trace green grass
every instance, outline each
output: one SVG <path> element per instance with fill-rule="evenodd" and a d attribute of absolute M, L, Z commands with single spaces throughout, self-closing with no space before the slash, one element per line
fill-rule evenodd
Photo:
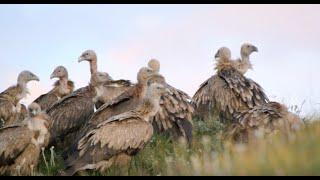
<path fill-rule="evenodd" d="M 265 140 L 261 139 L 246 146 L 242 145 L 237 145 L 222 140 L 222 135 L 225 127 L 213 119 L 206 122 L 194 121 L 194 137 L 191 149 L 181 143 L 172 143 L 168 137 L 159 135 L 155 135 L 150 143 L 138 155 L 134 157 L 128 168 L 123 169 L 112 167 L 103 174 L 95 172 L 89 172 L 83 175 L 101 176 L 100 175 L 110 176 L 143 175 L 147 176 L 188 175 L 320 175 L 320 122 L 309 123 L 305 129 L 289 138 L 279 135 Z M 59 154 L 57 152 L 56 166 L 49 166 L 47 169 L 43 159 L 39 166 L 39 174 L 46 175 L 55 175 L 63 168 Z M 50 162 L 50 153 L 47 151 L 47 161 Z"/>

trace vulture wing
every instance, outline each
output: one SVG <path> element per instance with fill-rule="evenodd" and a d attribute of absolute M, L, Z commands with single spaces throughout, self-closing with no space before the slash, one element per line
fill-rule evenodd
<path fill-rule="evenodd" d="M 49 93 L 41 95 L 41 96 L 37 98 L 34 102 L 40 105 L 40 106 L 42 110 L 46 110 L 51 107 L 54 103 L 58 101 L 60 99 L 54 94 L 49 92 Z"/>
<path fill-rule="evenodd" d="M 174 136 L 178 137 L 182 137 L 186 138 L 188 142 L 191 142 L 192 134 L 192 114 L 194 110 L 191 104 L 191 98 L 185 93 L 169 85 L 167 86 L 171 93 L 167 93 L 163 94 L 160 100 L 160 110 L 153 119 L 153 125 L 157 131 L 162 132 L 168 131 Z"/>
<path fill-rule="evenodd" d="M 24 125 L 11 125 L 13 126 L 8 126 L 1 129 L 0 130 L 0 166 L 5 166 L 13 164 L 15 160 L 25 149 L 30 144 L 32 136 L 32 132 Z"/>
<path fill-rule="evenodd" d="M 98 109 L 104 104 L 109 102 L 117 97 L 129 89 L 132 85 L 132 84 L 130 81 L 126 80 L 118 80 L 116 81 L 109 81 L 104 84 L 104 90 L 105 90 L 104 94 L 102 98 L 102 100 L 100 100 L 95 104 L 96 108 L 97 109 Z"/>
<path fill-rule="evenodd" d="M 114 156 L 123 153 L 130 155 L 134 155 L 148 143 L 151 138 L 153 134 L 153 128 L 151 124 L 147 122 L 142 120 L 139 115 L 134 112 L 129 112 L 111 118 L 100 124 L 96 128 L 89 132 L 79 141 L 78 146 L 79 154 L 76 155 L 76 158 L 71 158 L 67 160 L 67 171 L 69 175 L 72 175 L 78 171 L 88 169 L 94 168 L 96 169 L 100 167 L 95 166 L 102 163 L 106 163 Z"/>
<path fill-rule="evenodd" d="M 86 86 L 88 87 L 81 88 L 69 95 L 61 99 L 50 108 L 47 111 L 47 113 L 52 119 L 50 131 L 51 137 L 50 143 L 51 142 L 57 139 L 75 131 L 79 129 L 90 117 L 93 114 L 94 110 L 93 96 L 94 96 L 93 90 L 90 86 Z"/>

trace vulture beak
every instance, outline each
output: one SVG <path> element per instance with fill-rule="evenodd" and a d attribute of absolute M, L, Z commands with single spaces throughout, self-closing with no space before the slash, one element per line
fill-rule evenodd
<path fill-rule="evenodd" d="M 87 60 L 83 58 L 85 57 L 80 56 L 78 59 L 78 63 L 85 61 Z"/>
<path fill-rule="evenodd" d="M 32 75 L 34 76 L 30 79 L 36 81 L 40 81 L 39 77 L 35 75 Z"/>
<path fill-rule="evenodd" d="M 218 53 L 218 52 L 217 52 L 214 57 L 215 57 L 216 60 L 219 56 Z"/>
<path fill-rule="evenodd" d="M 258 52 L 258 48 L 256 46 L 252 46 L 252 51 L 254 52 Z"/>
<path fill-rule="evenodd" d="M 170 93 L 168 94 L 173 95 L 173 93 L 170 89 L 169 85 L 166 85 L 164 88 L 165 93 Z"/>
<path fill-rule="evenodd" d="M 50 77 L 50 79 L 56 78 L 56 77 L 55 73 L 52 73 Z"/>

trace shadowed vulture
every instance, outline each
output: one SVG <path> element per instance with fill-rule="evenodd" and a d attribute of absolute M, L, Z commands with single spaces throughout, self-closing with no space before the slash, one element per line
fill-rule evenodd
<path fill-rule="evenodd" d="M 39 105 L 35 104 L 31 104 L 29 107 L 30 114 L 28 118 L 24 120 L 24 121 L 14 125 L 6 126 L 0 130 L 0 175 L 33 175 L 33 170 L 37 170 L 36 169 L 41 151 L 41 148 L 46 146 L 48 141 L 49 136 L 48 129 L 48 125 L 49 118 L 46 114 L 42 113 Z"/>
<path fill-rule="evenodd" d="M 164 85 L 169 89 L 171 93 L 166 93 L 162 95 L 160 102 L 160 107 L 161 107 L 159 111 L 153 119 L 153 125 L 155 129 L 155 132 L 160 133 L 168 133 L 176 140 L 182 137 L 190 144 L 192 141 L 192 115 L 194 110 L 191 104 L 191 98 L 184 92 L 175 88 L 168 84 L 166 82 L 164 77 L 160 75 L 156 76 L 151 76 L 149 82 L 155 82 L 160 83 Z M 160 69 L 160 61 L 153 59 L 149 61 L 148 66 L 156 72 L 159 73 Z"/>
<path fill-rule="evenodd" d="M 28 93 L 27 83 L 31 81 L 39 81 L 38 77 L 32 73 L 28 71 L 24 71 L 19 74 L 17 82 L 17 85 L 10 87 L 6 90 L 4 92 L 0 93 L 0 120 L 4 126 L 6 126 L 16 122 L 17 121 L 21 121 L 26 115 L 25 116 L 26 111 L 25 107 L 20 104 L 20 100 L 26 97 L 26 96 L 29 92 Z"/>
<path fill-rule="evenodd" d="M 233 114 L 239 112 L 250 109 L 258 105 L 262 105 L 268 101 L 268 99 L 260 85 L 248 78 L 247 78 L 236 69 L 234 68 L 233 63 L 230 59 L 230 50 L 227 48 L 223 48 L 218 50 L 217 54 L 215 56 L 217 59 L 217 65 L 215 69 L 217 70 L 217 74 L 212 76 L 201 85 L 199 89 L 195 94 L 193 98 L 193 103 L 195 107 L 195 116 L 203 120 L 213 117 L 219 117 L 220 121 L 224 123 L 229 123 L 233 121 Z"/>
<path fill-rule="evenodd" d="M 113 80 L 111 76 L 107 73 L 108 79 L 108 80 L 105 85 L 106 86 L 102 86 L 98 89 L 96 89 L 97 93 L 100 94 L 95 104 L 96 109 L 98 109 L 105 103 L 107 103 L 124 92 L 129 89 L 131 85 L 132 85 L 130 81 L 126 80 Z M 92 50 L 85 50 L 87 51 L 83 52 L 79 58 L 78 62 L 87 61 L 89 61 L 91 74 L 98 72 L 97 63 L 97 57 L 96 53 Z M 110 85 L 110 81 L 111 83 L 113 85 Z"/>
<path fill-rule="evenodd" d="M 230 134 L 234 141 L 242 143 L 246 143 L 252 139 L 252 138 L 256 138 L 260 136 L 265 136 L 279 132 L 279 131 L 286 134 L 293 132 L 300 129 L 304 126 L 303 121 L 296 115 L 288 111 L 286 106 L 276 102 L 270 102 L 265 104 L 256 106 L 250 109 L 239 113 L 235 115 L 235 122 L 232 127 L 229 136 Z"/>
<path fill-rule="evenodd" d="M 143 101 L 136 105 L 136 108 L 118 115 L 105 119 L 99 124 L 85 135 L 78 143 L 78 151 L 66 161 L 66 170 L 63 175 L 73 175 L 80 171 L 89 170 L 98 170 L 102 172 L 104 171 L 113 165 L 125 165 L 130 162 L 132 156 L 136 155 L 150 140 L 153 134 L 153 128 L 150 122 L 151 117 L 155 115 L 160 107 L 159 104 L 161 94 L 167 89 L 162 85 L 155 83 L 148 87 L 147 91 L 144 96 Z"/>
<path fill-rule="evenodd" d="M 98 87 L 105 82 L 108 78 L 107 74 L 98 72 L 91 75 L 91 80 L 89 86 L 82 88 L 77 90 L 71 94 L 61 99 L 52 106 L 47 110 L 47 114 L 51 117 L 52 121 L 50 127 L 51 138 L 50 139 L 50 145 L 55 145 L 61 148 L 65 148 L 64 144 L 59 144 L 63 141 L 66 145 L 66 143 L 72 143 L 68 140 L 74 140 L 73 137 L 80 127 L 86 123 L 94 112 L 94 99 L 96 99 L 96 93 L 95 88 Z"/>
<path fill-rule="evenodd" d="M 50 77 L 51 79 L 55 78 L 59 78 L 59 80 L 55 82 L 54 87 L 53 89 L 46 94 L 41 95 L 39 98 L 37 98 L 34 102 L 40 105 L 42 110 L 46 110 L 50 107 L 56 102 L 63 97 L 72 93 L 74 89 L 74 83 L 68 79 L 68 72 L 66 68 L 62 66 L 60 66 L 56 68 Z"/>

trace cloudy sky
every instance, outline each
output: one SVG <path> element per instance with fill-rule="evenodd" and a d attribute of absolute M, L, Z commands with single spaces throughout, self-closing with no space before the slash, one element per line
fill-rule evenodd
<path fill-rule="evenodd" d="M 304 101 L 303 110 L 304 115 L 320 110 L 320 84 L 318 78 L 320 74 L 320 5 L 0 5 L 0 58 L 1 75 L 0 84 L 0 91 L 4 90 L 11 85 L 15 84 L 17 75 L 23 70 L 29 70 L 39 75 L 41 82 L 33 82 L 29 84 L 31 94 L 22 103 L 29 103 L 41 94 L 49 91 L 53 83 L 49 77 L 54 68 L 59 65 L 63 65 L 68 68 L 71 80 L 75 81 L 77 87 L 85 86 L 90 80 L 88 63 L 77 64 L 77 59 L 82 52 L 87 49 L 94 49 L 98 55 L 99 70 L 107 72 L 115 79 L 128 79 L 136 82 L 136 74 L 140 67 L 145 66 L 149 59 L 156 58 L 161 61 L 161 72 L 170 84 L 186 92 L 192 96 L 203 81 L 214 74 L 214 66 L 213 57 L 217 49 L 222 46 L 226 46 L 231 49 L 233 58 L 238 58 L 241 44 L 248 41 L 259 48 L 259 53 L 252 54 L 252 61 L 255 69 L 245 74 L 264 87 L 270 99 L 282 102 L 288 105 L 301 105 Z"/>

